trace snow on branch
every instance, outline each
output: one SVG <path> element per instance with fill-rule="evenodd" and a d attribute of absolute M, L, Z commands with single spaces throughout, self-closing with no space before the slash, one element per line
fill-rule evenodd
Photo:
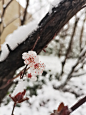
<path fill-rule="evenodd" d="M 32 21 L 26 25 L 22 26 L 21 26 L 11 34 L 7 36 L 6 40 L 4 44 L 2 44 L 1 49 L 0 62 L 5 60 L 9 53 L 9 49 L 8 49 L 7 45 L 9 45 L 10 49 L 13 50 L 17 47 L 18 47 L 18 45 L 22 43 L 28 36 L 29 35 L 30 35 L 33 30 L 34 32 L 34 29 L 37 29 L 37 21 Z M 54 0 L 51 5 L 49 11 L 49 13 L 53 11 L 51 10 L 56 7 L 60 4 L 61 1 L 64 1 L 62 0 L 57 0 L 59 1 Z M 10 1 L 6 6 L 5 8 L 7 8 L 7 7 L 10 3 L 12 0 L 10 0 Z M 28 6 L 28 1 L 27 3 L 27 8 Z"/>
<path fill-rule="evenodd" d="M 63 0 L 53 0 L 53 1 L 50 6 L 49 13 L 51 14 L 52 13 L 52 9 L 55 7 L 58 7 L 62 1 L 65 1 Z"/>
<path fill-rule="evenodd" d="M 32 49 L 34 45 L 34 44 L 38 38 L 40 38 L 37 43 L 35 48 L 33 49 L 38 53 L 40 53 L 53 38 L 59 33 L 62 28 L 77 12 L 81 10 L 86 3 L 86 0 L 65 0 L 59 3 L 61 4 L 57 7 L 53 8 L 51 14 L 47 13 L 46 15 L 39 24 L 39 26 L 33 33 L 29 35 L 30 28 L 25 29 L 26 27 L 27 26 L 23 26 L 22 32 L 19 32 L 19 34 L 17 31 L 13 33 L 18 33 L 18 36 L 19 37 L 14 36 L 10 35 L 12 37 L 17 39 L 18 37 L 18 42 L 16 43 L 15 44 L 16 40 L 14 38 L 15 47 L 13 43 L 13 47 L 10 42 L 9 44 L 10 41 L 4 44 L 8 44 L 10 49 L 13 50 L 9 55 L 7 54 L 4 56 L 5 53 L 3 47 L 2 50 L 3 50 L 1 54 L 0 61 L 1 61 L 0 64 L 0 86 L 2 86 L 6 83 L 8 79 L 12 78 L 15 73 L 16 70 L 20 67 L 24 65 L 23 61 L 21 56 L 23 52 L 26 52 Z M 2 96 L 1 94 L 0 96 L 0 100 L 2 100 L 2 99 L 5 95 L 7 93 L 8 87 L 6 87 L 6 90 L 4 90 L 0 91 L 0 93 L 3 92 Z M 25 34 L 26 39 L 22 38 L 23 36 L 24 38 L 24 31 L 26 34 Z M 21 38 L 25 40 L 24 41 L 22 44 L 21 42 Z M 4 46 L 8 52 L 9 53 L 8 49 L 7 49 L 6 45 Z M 5 82 L 3 79 L 3 78 L 5 79 L 6 78 Z M 27 35 L 26 35 L 27 33 L 29 34 Z M 32 25 L 31 28 L 33 27 Z M 5 60 L 3 61 L 1 60 Z M 19 44 L 21 45 L 18 45 Z"/>
<path fill-rule="evenodd" d="M 28 36 L 29 34 L 30 36 L 31 32 L 33 32 L 37 27 L 37 21 L 32 21 L 26 25 L 22 26 L 21 26 L 11 34 L 7 36 L 6 41 L 5 41 L 3 45 L 2 43 L 1 52 L 2 50 L 0 57 L 0 61 L 1 61 L 5 60 L 9 53 L 9 48 L 8 50 L 7 43 L 12 51 L 13 50 L 20 44 L 24 41 L 25 41 L 25 40 Z"/>

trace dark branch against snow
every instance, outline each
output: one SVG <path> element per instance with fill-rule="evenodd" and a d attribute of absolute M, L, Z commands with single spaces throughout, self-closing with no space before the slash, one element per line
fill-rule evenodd
<path fill-rule="evenodd" d="M 29 30 L 32 29 L 27 27 L 27 26 L 20 27 L 20 29 L 15 31 L 15 32 L 8 36 L 12 36 L 10 38 L 14 37 L 13 41 L 9 41 L 12 39 L 7 40 L 3 46 L 2 45 L 2 50 L 3 50 L 0 56 L 0 61 L 1 59 L 0 66 L 0 86 L 6 84 L 7 80 L 13 77 L 14 74 L 17 69 L 23 65 L 22 57 L 22 53 L 26 51 L 31 50 L 34 45 L 34 44 L 39 37 L 40 37 L 34 50 L 38 53 L 40 53 L 45 46 L 51 41 L 68 21 L 79 11 L 80 11 L 86 2 L 86 0 L 64 0 L 60 2 L 60 3 L 57 7 L 53 7 L 51 13 L 48 12 L 41 22 L 39 23 L 39 27 L 33 32 Z M 0 91 L 1 94 L 2 92 L 2 95 L 0 95 L 0 100 L 2 99 L 7 92 L 7 89 L 10 87 L 7 87 L 6 90 L 4 90 Z M 10 54 L 9 51 L 6 45 L 7 44 L 8 44 L 12 51 Z M 4 56 L 5 53 L 7 53 L 5 57 L 4 59 Z M 29 32 L 31 32 L 33 33 L 29 35 Z M 5 51 L 3 47 L 7 48 L 5 49 Z M 16 35 L 14 33 L 16 33 L 18 33 Z M 16 40 L 18 41 L 16 44 Z M 24 33 L 25 35 L 25 36 L 23 35 Z M 15 45 L 13 44 L 14 42 L 15 44 Z M 17 35 L 18 34 L 18 36 L 15 36 Z"/>

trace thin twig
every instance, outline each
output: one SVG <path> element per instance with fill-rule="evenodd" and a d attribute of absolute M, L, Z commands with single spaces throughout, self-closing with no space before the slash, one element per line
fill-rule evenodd
<path fill-rule="evenodd" d="M 17 103 L 14 103 L 12 111 L 12 114 L 10 115 L 15 115 L 13 114 L 16 104 Z"/>
<path fill-rule="evenodd" d="M 24 11 L 23 19 L 21 21 L 21 25 L 23 25 L 26 19 L 27 9 L 29 4 L 29 0 L 27 0 L 26 5 L 26 7 Z"/>
<path fill-rule="evenodd" d="M 11 0 L 6 4 L 8 5 L 4 6 L 4 0 L 2 0 L 2 9 L 3 7 L 1 16 L 0 29 L 0 48 L 1 46 L 1 38 L 2 32 L 4 29 L 4 24 L 3 20 L 5 12 L 8 7 L 13 0 Z"/>
<path fill-rule="evenodd" d="M 86 61 L 83 61 L 81 66 L 80 66 L 76 69 L 73 71 L 76 72 L 86 64 Z"/>
<path fill-rule="evenodd" d="M 64 67 L 69 54 L 69 53 L 71 50 L 72 45 L 74 36 L 75 34 L 76 28 L 79 20 L 80 19 L 76 17 L 76 18 L 73 30 L 70 40 L 69 45 L 67 49 L 64 61 L 62 63 L 62 68 L 61 75 L 62 77 Z"/>
<path fill-rule="evenodd" d="M 51 115 L 69 115 L 74 111 L 80 107 L 80 106 L 86 102 L 86 95 L 85 97 L 81 99 L 75 104 L 70 108 L 67 107 L 69 106 L 63 106 L 65 105 L 61 103 L 58 108 L 59 109 L 53 111 L 55 112 L 50 114 Z M 62 104 L 62 105 L 61 106 L 61 104 Z M 61 111 L 58 111 L 59 110 Z"/>
<path fill-rule="evenodd" d="M 85 15 L 85 18 L 84 18 L 81 30 L 80 35 L 80 51 L 82 51 L 82 40 L 83 36 L 84 26 L 86 17 Z"/>
<path fill-rule="evenodd" d="M 72 74 L 71 77 L 78 77 L 86 74 L 86 72 L 81 72 L 83 73 Z"/>
<path fill-rule="evenodd" d="M 83 57 L 86 52 L 86 48 L 84 48 L 82 52 L 81 52 L 79 57 L 77 61 L 73 67 L 72 66 L 71 70 L 68 75 L 64 82 L 56 88 L 54 85 L 55 89 L 62 89 L 67 83 L 71 78 L 73 73 L 75 69 L 79 63 L 81 58 L 82 58 L 82 55 Z"/>
<path fill-rule="evenodd" d="M 33 51 L 37 43 L 40 38 L 40 36 L 39 36 L 34 44 L 33 49 L 32 47 L 32 51 Z"/>
<path fill-rule="evenodd" d="M 26 65 L 22 74 L 20 77 L 20 79 L 23 79 L 25 73 L 27 69 L 27 65 Z"/>
<path fill-rule="evenodd" d="M 24 69 L 19 72 L 16 76 L 16 77 L 13 78 L 9 80 L 8 81 L 7 84 L 3 85 L 5 86 L 0 87 L 0 91 L 1 90 L 5 88 L 11 83 L 12 83 L 14 79 L 18 78 L 21 74 L 22 72 L 23 74 L 23 70 L 24 71 L 26 67 Z M 26 69 L 26 72 L 29 68 L 29 67 Z M 2 81 L 7 81 L 6 79 Z"/>
<path fill-rule="evenodd" d="M 5 7 L 3 7 L 2 15 L 1 15 L 1 19 L 4 17 L 5 12 L 8 7 L 13 0 L 10 0 Z M 3 5 L 4 5 L 4 2 L 3 2 Z M 4 1 L 4 0 L 3 0 Z"/>
<path fill-rule="evenodd" d="M 13 0 L 10 0 L 7 4 L 5 8 L 6 9 L 10 4 Z"/>

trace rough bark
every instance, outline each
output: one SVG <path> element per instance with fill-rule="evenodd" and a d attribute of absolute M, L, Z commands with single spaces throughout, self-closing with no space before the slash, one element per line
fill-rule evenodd
<path fill-rule="evenodd" d="M 76 13 L 81 10 L 84 4 L 85 6 L 86 0 L 65 0 L 61 2 L 58 7 L 54 7 L 51 14 L 47 13 L 46 15 L 39 24 L 39 26 L 37 30 L 32 33 L 32 34 L 28 36 L 26 40 L 15 49 L 16 50 L 11 51 L 7 58 L 4 60 L 6 61 L 0 62 L 0 87 L 5 84 L 6 84 L 7 80 L 13 77 L 13 76 L 15 72 L 19 67 L 23 66 L 22 56 L 21 58 L 22 53 L 26 51 L 31 50 L 34 44 L 38 37 L 40 37 L 34 50 L 38 53 L 40 53 L 45 46 L 55 37 L 62 28 Z M 2 90 L 0 90 L 0 102 L 6 94 L 8 89 L 10 86 L 9 84 L 9 86 Z"/>

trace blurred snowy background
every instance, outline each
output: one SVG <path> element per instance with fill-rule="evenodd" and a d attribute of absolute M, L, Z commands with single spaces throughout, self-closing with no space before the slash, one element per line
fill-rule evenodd
<path fill-rule="evenodd" d="M 86 58 L 85 50 L 86 52 L 86 46 L 85 48 L 86 42 L 86 26 L 85 28 L 86 22 L 86 9 L 83 9 L 72 18 L 63 28 L 59 34 L 55 38 L 47 47 L 45 52 L 42 51 L 39 56 L 41 61 L 45 63 L 46 64 L 46 68 L 43 73 L 42 76 L 38 76 L 38 78 L 36 82 L 31 82 L 31 81 L 27 79 L 27 83 L 26 87 L 27 91 L 26 96 L 30 98 L 29 100 L 17 105 L 14 112 L 15 115 L 50 115 L 51 111 L 52 113 L 54 109 L 57 109 L 58 105 L 62 102 L 69 107 L 70 107 L 74 104 L 80 99 L 86 95 L 86 61 L 85 56 Z M 30 15 L 31 13 L 31 17 L 29 18 L 30 22 L 31 20 L 35 20 L 38 22 L 40 21 L 51 8 L 52 5 L 53 7 L 53 0 L 29 0 L 29 5 L 27 10 Z M 0 115 L 11 115 L 13 104 L 12 100 L 9 98 L 9 94 L 12 93 L 13 90 L 18 82 L 18 78 L 8 92 L 1 105 L 0 110 Z M 86 103 L 82 105 L 82 106 L 72 113 L 72 115 L 85 115 L 86 111 Z M 25 0 L 17 0 L 20 4 L 21 6 L 25 8 L 26 4 Z M 58 87 L 65 83 L 66 80 L 66 84 L 62 87 Z M 70 77 L 71 75 L 71 77 L 67 79 L 67 76 L 71 73 Z M 67 49 L 69 48 L 70 45 L 70 49 L 67 54 Z M 66 58 L 65 64 L 63 65 L 62 64 Z M 78 59 L 81 54 L 82 58 Z M 73 69 L 73 68 L 71 68 L 75 66 L 75 65 L 77 66 Z M 82 54 L 84 52 L 83 56 Z M 68 54 L 67 55 L 67 56 L 64 55 Z M 63 67 L 63 71 L 62 68 L 62 66 Z M 71 72 L 72 69 L 73 71 L 72 70 L 72 74 Z"/>

